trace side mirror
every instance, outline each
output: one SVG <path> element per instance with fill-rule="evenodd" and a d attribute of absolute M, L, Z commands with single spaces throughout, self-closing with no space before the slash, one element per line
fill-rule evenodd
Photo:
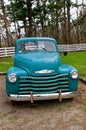
<path fill-rule="evenodd" d="M 64 52 L 64 56 L 67 56 L 68 52 Z"/>

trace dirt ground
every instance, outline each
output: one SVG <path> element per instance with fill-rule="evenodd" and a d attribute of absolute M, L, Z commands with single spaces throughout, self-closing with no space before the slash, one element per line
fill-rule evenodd
<path fill-rule="evenodd" d="M 36 103 L 32 105 L 28 102 L 19 102 L 19 104 L 13 105 L 12 104 L 7 97 L 5 91 L 5 76 L 0 76 L 0 130 L 86 130 L 86 84 L 79 82 L 79 95 L 73 99 L 69 100 L 62 100 L 64 101 L 60 103 L 58 100 L 44 101 L 40 101 L 34 102 Z"/>

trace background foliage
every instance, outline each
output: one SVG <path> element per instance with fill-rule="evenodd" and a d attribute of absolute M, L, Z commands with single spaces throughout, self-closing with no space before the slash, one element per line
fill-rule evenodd
<path fill-rule="evenodd" d="M 46 36 L 55 38 L 58 42 L 60 44 L 82 43 L 85 43 L 86 41 L 86 4 L 84 0 L 82 0 L 81 4 L 78 3 L 78 0 L 74 3 L 73 4 L 72 0 L 9 0 L 9 4 L 7 4 L 6 5 L 5 0 L 0 0 L 0 43 L 0 47 L 5 46 L 14 46 L 15 42 L 15 40 L 21 37 L 38 36 Z M 71 13 L 71 9 L 75 9 L 76 7 L 76 16 L 77 17 L 73 18 Z"/>

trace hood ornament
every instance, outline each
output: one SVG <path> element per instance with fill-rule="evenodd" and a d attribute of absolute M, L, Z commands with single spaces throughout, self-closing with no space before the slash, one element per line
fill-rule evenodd
<path fill-rule="evenodd" d="M 44 74 L 51 73 L 55 72 L 55 70 L 51 70 L 45 69 L 43 70 L 35 71 L 36 74 Z"/>

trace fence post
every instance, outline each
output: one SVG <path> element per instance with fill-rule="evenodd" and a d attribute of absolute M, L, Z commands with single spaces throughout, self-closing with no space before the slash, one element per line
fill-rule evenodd
<path fill-rule="evenodd" d="M 7 57 L 7 49 L 5 47 L 5 54 Z"/>

